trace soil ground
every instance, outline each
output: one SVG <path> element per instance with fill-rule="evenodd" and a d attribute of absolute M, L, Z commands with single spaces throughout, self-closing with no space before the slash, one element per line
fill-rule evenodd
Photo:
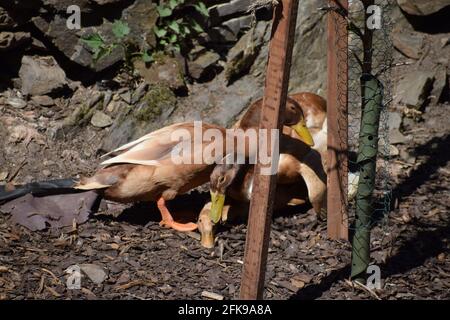
<path fill-rule="evenodd" d="M 381 268 L 382 289 L 373 291 L 351 286 L 349 282 L 351 247 L 346 241 L 331 241 L 326 239 L 326 222 L 319 220 L 304 206 L 277 213 L 273 220 L 267 270 L 265 298 L 273 299 L 450 299 L 450 224 L 448 187 L 450 178 L 448 117 L 442 115 L 449 114 L 449 104 L 440 104 L 427 107 L 420 121 L 410 121 L 403 132 L 412 138 L 407 144 L 397 146 L 402 154 L 408 153 L 409 157 L 397 157 L 392 160 L 393 199 L 391 212 L 372 231 L 372 261 Z M 0 299 L 204 299 L 202 292 L 209 291 L 230 299 L 238 297 L 244 251 L 246 226 L 242 222 L 222 227 L 218 235 L 218 245 L 212 250 L 202 248 L 196 236 L 163 229 L 158 224 L 159 215 L 153 204 L 138 204 L 116 217 L 102 213 L 94 216 L 75 230 L 52 230 L 32 232 L 22 227 L 11 225 L 7 215 L 0 215 Z M 27 110 L 18 112 L 2 106 L 4 130 L 25 126 L 30 137 L 14 141 L 7 132 L 2 132 L 2 137 L 10 137 L 3 145 L 2 168 L 17 183 L 91 173 L 98 163 L 95 145 L 104 133 L 89 128 L 55 141 L 44 137 L 44 124 L 56 120 L 58 113 L 43 118 L 45 110 Z M 70 290 L 66 288 L 67 275 L 64 270 L 72 264 L 94 264 L 104 268 L 109 277 L 99 286 L 83 276 L 81 290 Z M 205 193 L 193 192 L 170 203 L 173 212 L 198 212 L 207 197 Z"/>

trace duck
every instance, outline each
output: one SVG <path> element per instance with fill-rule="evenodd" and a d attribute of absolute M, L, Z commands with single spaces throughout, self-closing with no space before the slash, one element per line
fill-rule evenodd
<path fill-rule="evenodd" d="M 318 151 L 320 153 L 324 170 L 326 170 L 327 148 L 327 140 L 328 136 L 327 131 L 327 103 L 324 98 L 316 94 L 309 92 L 292 93 L 289 97 L 289 100 L 296 102 L 301 108 L 304 114 L 306 122 L 306 126 L 310 132 L 313 138 L 314 144 L 311 148 Z"/>
<path fill-rule="evenodd" d="M 188 162 L 179 163 L 173 159 L 173 154 L 180 147 L 180 143 L 185 143 L 194 151 L 188 160 L 193 160 L 196 155 L 212 143 L 199 139 L 192 138 L 195 134 L 195 122 L 185 122 L 167 126 L 128 143 L 104 155 L 112 157 L 100 163 L 100 167 L 91 177 L 83 177 L 75 184 L 74 188 L 80 190 L 98 190 L 105 199 L 123 203 L 128 203 L 140 201 L 155 201 L 162 217 L 160 226 L 183 232 L 197 230 L 197 224 L 193 222 L 181 223 L 175 221 L 165 203 L 173 199 L 178 195 L 182 194 L 207 182 L 214 167 L 214 163 L 223 156 L 224 149 L 218 149 L 216 153 L 204 154 L 201 163 Z M 222 127 L 201 122 L 201 130 L 215 129 L 224 139 L 232 139 Z M 185 134 L 181 139 L 174 139 L 174 135 Z"/>
<path fill-rule="evenodd" d="M 323 140 L 323 126 L 326 122 L 326 103 L 324 99 L 312 93 L 299 93 L 287 97 L 283 130 L 280 142 L 280 155 L 278 167 L 277 181 L 276 208 L 291 204 L 298 204 L 303 203 L 308 199 L 311 203 L 315 212 L 319 214 L 326 206 L 326 177 L 321 152 L 313 148 L 315 145 L 322 152 L 324 142 L 326 150 L 326 144 Z M 211 229 L 205 211 L 214 225 L 222 219 L 226 193 L 234 200 L 245 202 L 250 202 L 253 185 L 253 166 L 230 163 L 222 163 L 216 165 L 211 174 L 210 181 L 211 204 L 200 213 L 198 223 L 199 229 L 202 234 L 202 242 L 211 243 L 211 233 L 201 231 Z M 232 128 L 247 130 L 258 126 L 262 105 L 262 98 L 252 104 L 245 113 Z M 288 191 L 295 190 L 299 198 L 295 198 Z M 318 141 L 318 147 L 316 144 L 314 138 Z"/>
<path fill-rule="evenodd" d="M 237 137 L 233 129 L 229 130 L 219 126 L 202 122 L 184 122 L 167 126 L 128 143 L 104 155 L 103 157 L 111 156 L 100 164 L 100 168 L 91 177 L 83 177 L 75 184 L 74 189 L 83 190 L 98 190 L 105 199 L 123 203 L 142 201 L 155 201 L 162 217 L 160 226 L 183 232 L 196 230 L 198 226 L 195 222 L 181 223 L 175 221 L 167 207 L 166 203 L 179 195 L 187 192 L 208 182 L 215 165 L 221 161 L 227 156 L 237 156 L 239 152 L 244 152 L 243 157 L 247 158 L 252 151 L 248 148 L 243 151 L 234 149 L 228 150 L 229 145 L 236 146 Z M 173 155 L 181 152 L 180 146 L 193 151 L 188 157 L 187 162 L 174 159 Z M 302 136 L 304 136 L 297 124 L 300 116 L 288 113 L 289 119 L 288 124 Z M 196 135 L 202 135 L 209 131 L 222 139 L 207 140 L 203 136 L 198 139 Z M 310 135 L 305 139 L 311 139 Z"/>

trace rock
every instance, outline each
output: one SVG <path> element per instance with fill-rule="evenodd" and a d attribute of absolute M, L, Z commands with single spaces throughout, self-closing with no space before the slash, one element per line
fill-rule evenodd
<path fill-rule="evenodd" d="M 404 135 L 398 130 L 391 130 L 389 134 L 389 140 L 391 144 L 403 144 L 408 142 L 409 140 L 410 142 L 410 138 Z"/>
<path fill-rule="evenodd" d="M 204 46 L 197 44 L 195 44 L 193 48 L 189 51 L 188 57 L 190 61 L 197 59 L 198 57 L 206 52 L 207 52 L 206 46 L 205 48 Z"/>
<path fill-rule="evenodd" d="M 31 99 L 32 102 L 39 106 L 49 107 L 54 105 L 55 104 L 53 99 L 50 97 L 46 95 L 42 96 L 33 96 Z"/>
<path fill-rule="evenodd" d="M 74 111 L 68 116 L 64 119 L 61 125 L 61 128 L 68 128 L 76 126 L 81 126 L 87 124 L 91 119 L 96 109 L 90 108 L 85 104 L 76 107 Z"/>
<path fill-rule="evenodd" d="M 131 31 L 129 36 L 129 40 L 135 43 L 140 49 L 145 48 L 148 46 L 154 46 L 156 43 L 156 39 L 153 31 L 159 16 L 156 9 L 155 1 L 149 0 L 136 0 L 134 4 L 124 10 L 122 16 L 122 20 L 129 25 Z"/>
<path fill-rule="evenodd" d="M 91 119 L 91 124 L 96 127 L 100 128 L 104 128 L 109 126 L 112 125 L 113 121 L 112 121 L 111 117 L 102 112 L 97 110 L 98 111 L 95 111 Z"/>
<path fill-rule="evenodd" d="M 142 82 L 136 89 L 133 93 L 132 96 L 131 100 L 131 104 L 135 104 L 139 101 L 141 100 L 148 88 L 148 83 L 144 82 Z"/>
<path fill-rule="evenodd" d="M 103 99 L 103 106 L 102 104 L 103 109 L 107 109 L 112 99 L 112 91 L 108 89 L 105 93 Z"/>
<path fill-rule="evenodd" d="M 404 149 L 401 149 L 399 154 L 401 159 L 410 164 L 414 164 L 416 160 L 416 157 L 411 154 L 411 153 Z"/>
<path fill-rule="evenodd" d="M 263 43 L 264 35 L 268 27 L 268 24 L 264 22 L 258 22 L 256 26 L 251 29 L 243 36 L 239 40 L 234 47 L 229 50 L 227 57 L 227 62 L 225 68 L 225 76 L 228 82 L 232 81 L 236 77 L 242 74 L 242 72 L 250 68 L 255 60 Z"/>
<path fill-rule="evenodd" d="M 7 171 L 3 171 L 1 172 L 0 173 L 0 181 L 5 181 L 7 178 L 9 174 Z"/>
<path fill-rule="evenodd" d="M 16 97 L 11 97 L 6 100 L 6 102 L 7 104 L 13 107 L 18 109 L 22 109 L 26 107 L 27 105 L 27 104 L 23 99 Z"/>
<path fill-rule="evenodd" d="M 149 85 L 156 84 L 162 84 L 167 86 L 174 90 L 177 90 L 185 88 L 183 69 L 179 62 L 176 58 L 168 57 L 164 56 L 164 57 L 159 58 L 148 67 L 143 61 L 139 59 L 134 62 L 134 66 L 139 73 L 145 80 Z"/>
<path fill-rule="evenodd" d="M 56 12 L 49 21 L 40 16 L 34 17 L 31 22 L 44 34 L 44 36 L 52 42 L 54 46 L 70 60 L 82 66 L 87 67 L 96 72 L 101 71 L 116 64 L 124 58 L 125 54 L 122 46 L 117 46 L 107 55 L 96 61 L 93 60 L 92 49 L 80 39 L 96 33 L 100 34 L 104 38 L 106 43 L 111 43 L 115 38 L 112 31 L 112 27 L 113 23 L 105 19 L 101 25 L 86 27 L 79 30 L 68 30 L 66 24 L 66 9 L 68 5 L 73 4 L 79 5 L 82 12 L 91 14 L 96 12 L 96 16 L 100 18 L 104 14 L 98 6 L 91 4 L 94 1 L 84 0 L 68 1 L 46 0 L 48 5 L 55 8 Z M 134 4 L 123 10 L 122 17 L 117 17 L 129 25 L 130 29 L 130 33 L 124 41 L 132 42 L 139 49 L 148 48 L 149 44 L 154 37 L 153 28 L 157 21 L 156 5 L 150 0 L 136 0 Z M 120 0 L 99 0 L 95 2 L 99 5 L 109 5 L 121 2 Z"/>
<path fill-rule="evenodd" d="M 104 282 L 107 278 L 107 274 L 103 268 L 97 265 L 93 264 L 79 264 L 80 269 L 85 273 L 92 282 L 96 284 L 100 284 Z"/>
<path fill-rule="evenodd" d="M 16 22 L 14 20 L 4 8 L 0 7 L 0 30 L 9 29 L 10 29 L 16 26 Z"/>
<path fill-rule="evenodd" d="M 118 3 L 123 2 L 123 0 L 91 0 L 94 2 L 98 4 L 99 5 L 104 5 Z"/>
<path fill-rule="evenodd" d="M 26 95 L 44 95 L 63 88 L 67 83 L 65 72 L 58 65 L 53 57 L 49 56 L 45 57 L 31 56 L 24 56 L 22 59 L 22 64 L 19 73 L 22 85 L 22 93 Z"/>
<path fill-rule="evenodd" d="M 209 33 L 213 41 L 218 42 L 236 42 L 239 38 L 240 34 L 248 30 L 251 26 L 253 20 L 253 16 L 249 15 L 244 16 L 231 19 L 216 27 L 213 27 Z"/>
<path fill-rule="evenodd" d="M 447 71 L 445 66 L 440 66 L 436 72 L 435 73 L 435 77 L 434 75 L 435 80 L 433 84 L 433 88 L 431 92 L 431 97 L 432 101 L 438 103 L 436 102 L 444 101 L 447 99 L 449 91 L 449 83 L 448 78 Z"/>
<path fill-rule="evenodd" d="M 116 117 L 113 125 L 110 130 L 110 134 L 104 138 L 101 149 L 105 151 L 109 151 L 116 148 L 121 145 L 138 138 L 145 134 L 162 127 L 177 106 L 177 100 L 173 92 L 167 86 L 161 85 L 152 85 L 142 99 L 134 106 L 129 106 L 123 105 L 120 109 L 120 114 Z"/>
<path fill-rule="evenodd" d="M 46 169 L 45 168 L 42 172 L 43 175 L 47 177 L 50 177 L 52 174 L 50 170 Z"/>
<path fill-rule="evenodd" d="M 323 95 L 327 81 L 326 54 L 327 50 L 326 23 L 326 16 L 316 8 L 327 6 L 327 1 L 323 0 L 305 1 L 299 6 L 297 20 L 294 45 L 291 66 L 291 70 L 296 70 L 290 74 L 289 92 L 308 91 Z M 268 47 L 264 46 L 262 53 L 265 59 L 259 62 L 258 70 L 264 74 L 265 72 Z"/>
<path fill-rule="evenodd" d="M 303 281 L 299 280 L 294 277 L 294 278 L 291 279 L 291 284 L 297 289 L 302 289 L 305 285 L 305 283 Z"/>
<path fill-rule="evenodd" d="M 440 41 L 443 49 L 445 47 L 449 44 L 450 44 L 450 37 L 443 37 L 443 39 L 442 37 Z"/>
<path fill-rule="evenodd" d="M 48 53 L 49 51 L 49 50 L 42 41 L 39 40 L 35 38 L 32 38 L 30 46 L 30 49 L 42 52 L 44 53 Z"/>
<path fill-rule="evenodd" d="M 125 101 L 127 104 L 131 104 L 131 93 L 130 91 L 126 91 L 126 92 L 120 94 L 120 96 L 124 102 Z"/>
<path fill-rule="evenodd" d="M 61 13 L 62 12 L 66 12 L 68 7 L 71 5 L 75 5 L 79 7 L 81 12 L 86 13 L 92 13 L 93 8 L 92 7 L 89 0 L 42 0 L 44 6 L 50 7 L 56 11 Z"/>
<path fill-rule="evenodd" d="M 437 12 L 445 7 L 450 5 L 450 0 L 435 0 L 431 1 L 417 0 L 396 0 L 401 9 L 408 13 L 408 14 L 422 16 L 429 15 Z"/>
<path fill-rule="evenodd" d="M 395 146 L 391 144 L 390 146 L 389 144 L 389 156 L 392 157 L 398 156 L 400 153 L 399 149 Z"/>
<path fill-rule="evenodd" d="M 238 35 L 245 30 L 248 30 L 251 26 L 252 22 L 254 18 L 252 15 L 246 15 L 244 16 L 243 16 L 231 19 L 223 23 L 222 26 L 232 32 L 235 35 L 236 39 Z"/>
<path fill-rule="evenodd" d="M 401 113 L 396 112 L 390 112 L 389 115 L 388 119 L 389 135 L 389 142 L 392 144 L 400 144 L 405 143 L 410 140 L 400 132 L 400 128 L 402 123 L 403 118 Z"/>
<path fill-rule="evenodd" d="M 434 79 L 434 74 L 429 71 L 421 71 L 417 70 L 410 73 L 404 76 L 400 81 L 397 87 L 396 93 L 398 97 L 398 101 L 402 104 L 412 108 L 419 109 L 423 106 L 431 91 Z"/>
<path fill-rule="evenodd" d="M 188 64 L 189 73 L 191 77 L 197 80 L 201 79 L 206 74 L 211 71 L 219 60 L 220 59 L 220 55 L 216 53 L 211 51 L 207 51 L 201 55 L 193 61 L 189 61 Z"/>
<path fill-rule="evenodd" d="M 94 33 L 99 33 L 109 42 L 112 35 L 112 23 L 107 21 L 100 26 L 84 28 L 80 31 L 67 29 L 65 17 L 56 14 L 51 21 L 47 21 L 41 17 L 36 17 L 32 20 L 35 26 L 52 42 L 54 46 L 70 60 L 80 65 L 91 69 L 98 72 L 112 66 L 124 58 L 124 52 L 121 46 L 116 47 L 107 55 L 95 62 L 89 47 L 81 41 L 81 37 L 87 37 Z"/>
<path fill-rule="evenodd" d="M 14 49 L 27 43 L 30 42 L 31 38 L 30 34 L 26 32 L 8 32 L 4 31 L 6 32 L 0 32 L 0 52 L 3 52 Z"/>
<path fill-rule="evenodd" d="M 225 3 L 215 5 L 209 8 L 208 8 L 210 20 L 213 25 L 216 25 L 230 16 L 235 16 L 239 14 L 246 13 L 249 9 L 249 8 L 253 1 L 251 0 L 232 0 Z"/>
<path fill-rule="evenodd" d="M 415 59 L 419 59 L 421 55 L 422 51 L 424 36 L 417 32 L 406 30 L 401 26 L 397 26 L 393 31 L 392 36 L 394 47 L 407 57 Z"/>
<path fill-rule="evenodd" d="M 93 91 L 95 92 L 90 92 L 90 97 L 87 103 L 87 107 L 90 108 L 91 108 L 96 105 L 101 101 L 103 97 L 103 93 L 98 91 Z"/>

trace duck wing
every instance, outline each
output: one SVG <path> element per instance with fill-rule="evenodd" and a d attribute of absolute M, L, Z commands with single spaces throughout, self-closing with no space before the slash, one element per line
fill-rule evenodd
<path fill-rule="evenodd" d="M 117 154 L 113 158 L 103 161 L 100 165 L 105 166 L 122 163 L 133 164 L 159 166 L 171 161 L 172 153 L 180 151 L 176 148 L 184 148 L 187 144 L 191 146 L 197 142 L 203 145 L 199 148 L 193 148 L 194 152 L 202 152 L 204 146 L 204 142 L 201 138 L 200 140 L 194 139 L 194 130 L 195 124 L 192 122 L 185 122 L 176 124 L 162 128 L 146 135 L 138 139 L 128 143 L 106 154 Z M 202 129 L 216 128 L 214 129 L 224 130 L 217 126 L 206 124 L 202 124 Z"/>

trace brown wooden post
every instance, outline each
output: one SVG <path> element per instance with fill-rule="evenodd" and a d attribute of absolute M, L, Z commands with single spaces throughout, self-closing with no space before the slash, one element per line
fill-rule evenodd
<path fill-rule="evenodd" d="M 278 5 L 275 7 L 270 45 L 262 112 L 260 122 L 260 129 L 281 129 L 282 117 L 287 97 L 290 67 L 295 33 L 295 28 L 298 5 L 298 0 L 278 0 Z M 266 266 L 270 233 L 270 228 L 276 184 L 276 175 L 260 175 L 261 166 L 257 163 L 255 167 L 254 189 L 250 206 L 245 252 L 240 294 L 240 299 L 263 299 Z"/>
<path fill-rule="evenodd" d="M 327 101 L 328 106 L 327 111 L 328 133 L 327 186 L 327 229 L 328 237 L 332 239 L 348 239 L 347 191 L 348 179 L 348 159 L 347 155 L 348 147 L 348 120 L 347 116 L 348 88 L 348 32 L 346 19 L 340 14 L 334 10 L 330 10 L 327 17 L 328 53 L 328 78 Z M 346 12 L 348 8 L 348 0 L 329 0 L 329 5 L 340 9 Z"/>

